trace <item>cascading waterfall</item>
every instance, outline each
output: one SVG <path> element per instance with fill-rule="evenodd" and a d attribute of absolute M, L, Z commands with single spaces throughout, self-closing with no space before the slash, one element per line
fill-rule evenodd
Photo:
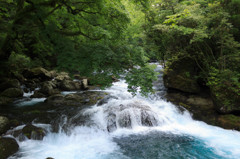
<path fill-rule="evenodd" d="M 240 133 L 236 131 L 227 130 L 217 127 L 208 125 L 203 122 L 193 120 L 188 111 L 181 112 L 172 104 L 161 98 L 165 91 L 162 82 L 161 73 L 160 75 L 157 88 L 157 93 L 146 98 L 139 95 L 132 97 L 127 90 L 127 84 L 122 80 L 116 83 L 110 88 L 105 91 L 111 95 L 106 98 L 106 102 L 99 103 L 93 106 L 76 113 L 75 116 L 62 120 L 61 128 L 57 134 L 49 131 L 42 141 L 28 140 L 20 142 L 20 150 L 16 156 L 9 157 L 11 159 L 17 158 L 24 159 L 43 159 L 50 157 L 57 159 L 105 159 L 160 158 L 166 159 L 169 158 L 204 158 L 217 159 L 221 158 L 236 159 L 240 158 Z M 80 117 L 85 119 L 85 123 L 81 125 L 75 123 Z M 63 129 L 63 125 L 67 125 L 67 133 Z M 35 124 L 39 126 L 44 127 L 44 125 Z M 162 66 L 158 66 L 159 71 Z"/>

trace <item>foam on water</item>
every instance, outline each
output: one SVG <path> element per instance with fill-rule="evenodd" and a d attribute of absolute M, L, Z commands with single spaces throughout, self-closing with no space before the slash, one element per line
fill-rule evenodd
<path fill-rule="evenodd" d="M 113 84 L 112 88 L 105 90 L 113 96 L 117 97 L 119 99 L 112 98 L 107 103 L 100 106 L 95 105 L 78 113 L 83 115 L 90 116 L 91 122 L 95 124 L 87 126 L 77 126 L 71 129 L 69 133 L 63 133 L 62 131 L 58 133 L 53 133 L 49 132 L 44 138 L 43 141 L 38 141 L 28 140 L 23 142 L 19 142 L 20 146 L 20 152 L 16 156 L 10 158 L 31 159 L 29 158 L 42 159 L 48 157 L 52 157 L 56 159 L 91 159 L 130 158 L 125 156 L 121 148 L 114 140 L 114 138 L 120 138 L 133 135 L 146 135 L 152 132 L 175 134 L 182 136 L 187 136 L 190 138 L 195 138 L 204 143 L 204 148 L 213 150 L 215 154 L 222 156 L 222 158 L 236 159 L 240 158 L 240 133 L 236 131 L 228 130 L 213 126 L 208 125 L 203 122 L 193 120 L 189 112 L 186 111 L 182 113 L 171 103 L 164 100 L 157 96 L 152 95 L 148 98 L 141 97 L 139 94 L 134 97 L 127 91 L 127 84 L 122 80 Z M 146 106 L 147 110 L 152 112 L 157 115 L 157 119 L 159 122 L 158 126 L 150 127 L 144 126 L 137 122 L 131 122 L 131 128 L 117 127 L 115 131 L 109 133 L 107 129 L 109 113 L 113 113 L 113 109 L 118 106 L 131 104 L 134 103 Z M 139 113 L 136 113 L 138 108 L 131 107 L 128 115 L 131 120 L 139 121 Z"/>
<path fill-rule="evenodd" d="M 31 99 L 27 99 L 22 101 L 19 101 L 14 105 L 19 106 L 31 106 L 41 102 L 43 102 L 47 99 L 45 98 L 29 98 Z"/>

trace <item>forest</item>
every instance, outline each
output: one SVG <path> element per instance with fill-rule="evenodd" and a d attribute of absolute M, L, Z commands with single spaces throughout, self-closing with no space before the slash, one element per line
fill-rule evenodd
<path fill-rule="evenodd" d="M 134 92 L 140 87 L 142 93 L 152 92 L 152 82 L 156 77 L 153 66 L 148 65 L 148 60 L 157 60 L 162 62 L 166 67 L 165 71 L 170 70 L 183 59 L 182 65 L 187 62 L 189 67 L 195 68 L 194 72 L 186 69 L 184 77 L 194 79 L 202 87 L 209 87 L 216 101 L 231 106 L 239 103 L 240 87 L 240 53 L 239 49 L 240 45 L 240 0 L 234 0 L 118 0 L 114 1 L 108 0 L 98 0 L 92 1 L 84 0 L 0 0 L 0 15 L 0 41 L 1 79 L 10 76 L 18 76 L 24 68 L 41 67 L 66 71 L 72 74 L 76 73 L 91 78 L 93 83 L 99 84 L 103 87 L 111 85 L 111 76 L 119 77 L 120 74 L 126 73 L 126 79 L 129 84 L 129 91 Z"/>

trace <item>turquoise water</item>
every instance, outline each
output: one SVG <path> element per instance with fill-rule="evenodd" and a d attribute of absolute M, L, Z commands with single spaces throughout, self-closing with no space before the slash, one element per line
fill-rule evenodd
<path fill-rule="evenodd" d="M 157 132 L 153 132 L 148 134 L 142 135 L 131 135 L 126 137 L 118 138 L 114 139 L 121 149 L 124 155 L 132 159 L 147 159 L 151 158 L 156 159 L 223 159 L 228 157 L 224 157 L 220 155 L 212 148 L 206 145 L 202 140 L 186 135 L 179 135 L 168 133 Z"/>

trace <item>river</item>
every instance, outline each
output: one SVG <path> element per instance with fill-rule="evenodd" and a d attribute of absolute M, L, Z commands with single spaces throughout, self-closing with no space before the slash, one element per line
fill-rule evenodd
<path fill-rule="evenodd" d="M 42 141 L 32 140 L 18 141 L 20 148 L 19 152 L 14 156 L 9 159 L 43 159 L 50 157 L 57 159 L 240 159 L 240 132 L 237 131 L 227 130 L 198 121 L 192 119 L 191 114 L 187 111 L 181 111 L 173 104 L 166 101 L 163 97 L 165 90 L 162 81 L 162 74 L 159 74 L 159 80 L 155 84 L 156 94 L 143 97 L 138 94 L 133 97 L 127 90 L 127 85 L 124 80 L 114 83 L 113 86 L 103 91 L 111 94 L 111 98 L 105 103 L 100 106 L 96 105 L 87 108 L 75 113 L 73 117 L 63 117 L 59 125 L 59 132 L 52 133 L 50 125 L 42 124 L 39 123 L 34 125 L 46 128 L 49 131 Z M 68 126 L 67 131 L 63 129 L 64 123 L 78 120 L 79 116 L 86 117 L 87 122 L 83 125 Z M 157 72 L 163 69 L 158 64 Z"/>

